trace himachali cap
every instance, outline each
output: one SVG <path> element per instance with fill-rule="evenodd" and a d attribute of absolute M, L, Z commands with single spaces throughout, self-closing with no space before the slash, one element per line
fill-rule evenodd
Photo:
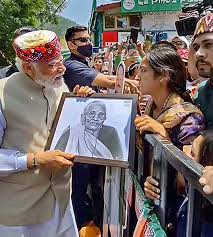
<path fill-rule="evenodd" d="M 208 14 L 200 19 L 197 24 L 194 34 L 192 41 L 194 41 L 197 36 L 204 33 L 213 33 L 213 13 L 208 13 Z"/>
<path fill-rule="evenodd" d="M 58 38 L 54 32 L 46 30 L 37 30 L 39 31 L 34 31 L 27 33 L 24 34 L 16 38 L 13 43 L 13 46 L 17 56 L 18 57 L 24 61 L 31 62 L 46 62 L 51 60 L 60 55 L 61 51 L 61 47 L 60 42 Z"/>

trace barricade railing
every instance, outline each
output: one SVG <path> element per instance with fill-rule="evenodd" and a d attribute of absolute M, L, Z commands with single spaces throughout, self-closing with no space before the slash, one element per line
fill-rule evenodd
<path fill-rule="evenodd" d="M 160 136 L 155 134 L 147 134 L 142 142 L 142 146 L 138 146 L 137 152 L 136 167 L 134 172 L 137 176 L 139 181 L 142 185 L 148 175 L 152 174 L 153 177 L 158 180 L 160 185 L 161 195 L 159 203 L 157 203 L 157 210 L 159 219 L 163 228 L 166 228 L 166 222 L 167 206 L 168 198 L 167 191 L 171 188 L 168 184 L 168 170 L 169 164 L 187 180 L 188 192 L 188 203 L 187 224 L 186 237 L 200 237 L 201 231 L 201 208 L 203 197 L 209 200 L 212 205 L 213 203 L 213 195 L 207 195 L 203 192 L 202 187 L 199 182 L 202 172 L 203 167 L 192 159 L 186 155 L 180 150 L 167 140 Z"/>

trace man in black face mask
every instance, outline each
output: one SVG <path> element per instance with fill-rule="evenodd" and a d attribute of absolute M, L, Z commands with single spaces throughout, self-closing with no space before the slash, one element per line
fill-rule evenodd
<path fill-rule="evenodd" d="M 71 53 L 70 58 L 66 60 L 64 64 L 66 68 L 66 72 L 64 76 L 65 82 L 71 91 L 77 85 L 105 87 L 106 88 L 110 88 L 114 89 L 115 85 L 115 76 L 111 76 L 105 75 L 89 67 L 87 60 L 92 54 L 92 45 L 90 40 L 90 36 L 86 27 L 82 26 L 74 26 L 67 29 L 65 37 L 69 49 Z"/>

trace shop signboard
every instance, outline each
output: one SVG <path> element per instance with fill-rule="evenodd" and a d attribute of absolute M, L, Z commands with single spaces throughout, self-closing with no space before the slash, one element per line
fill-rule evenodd
<path fill-rule="evenodd" d="M 118 42 L 118 32 L 114 32 L 115 31 L 111 32 L 103 32 L 103 48 L 107 48 L 113 45 Z"/>
<path fill-rule="evenodd" d="M 147 12 L 163 12 L 180 11 L 183 5 L 188 4 L 192 4 L 200 2 L 202 0 L 121 0 L 121 9 L 122 13 L 128 13 Z"/>

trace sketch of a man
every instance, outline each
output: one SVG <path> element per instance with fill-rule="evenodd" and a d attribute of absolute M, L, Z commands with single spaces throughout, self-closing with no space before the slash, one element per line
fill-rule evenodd
<path fill-rule="evenodd" d="M 106 107 L 104 103 L 100 101 L 94 101 L 85 106 L 83 113 L 81 115 L 81 124 L 75 127 L 69 126 L 63 133 L 59 139 L 57 143 L 55 148 L 63 151 L 70 152 L 83 156 L 97 157 L 109 159 L 122 159 L 123 155 L 121 143 L 116 129 L 110 126 L 104 125 L 105 120 L 107 119 L 106 112 Z"/>

